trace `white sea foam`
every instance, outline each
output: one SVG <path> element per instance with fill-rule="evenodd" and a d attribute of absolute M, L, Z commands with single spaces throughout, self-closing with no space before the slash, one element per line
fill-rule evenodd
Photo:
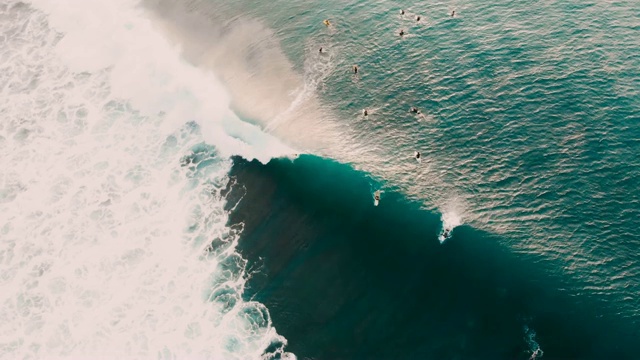
<path fill-rule="evenodd" d="M 446 206 L 442 212 L 441 220 L 442 222 L 442 230 L 439 236 L 439 240 L 442 244 L 451 234 L 454 228 L 462 224 L 462 216 L 460 212 L 456 207 L 455 202 L 452 202 Z M 447 232 L 449 236 L 445 236 L 445 232 Z"/>
<path fill-rule="evenodd" d="M 533 360 L 542 358 L 544 354 L 539 344 L 536 340 L 536 334 L 535 330 L 526 325 L 525 324 L 524 329 L 527 343 L 529 347 L 530 355 L 529 360 Z"/>
<path fill-rule="evenodd" d="M 109 68 L 109 83 L 112 96 L 125 99 L 138 111 L 145 115 L 155 115 L 163 113 L 165 120 L 162 125 L 171 129 L 187 120 L 197 121 L 203 128 L 203 133 L 207 141 L 215 144 L 223 155 L 239 154 L 248 159 L 256 158 L 263 162 L 271 158 L 290 154 L 294 152 L 275 138 L 266 134 L 256 127 L 239 119 L 229 108 L 231 99 L 213 73 L 191 65 L 181 58 L 180 49 L 164 38 L 143 11 L 136 7 L 138 1 L 130 0 L 101 1 L 63 0 L 57 1 L 33 0 L 34 4 L 49 14 L 49 22 L 53 28 L 66 34 L 55 48 L 57 55 L 75 72 L 93 72 Z"/>
<path fill-rule="evenodd" d="M 205 359 L 260 358 L 266 350 L 282 353 L 286 340 L 277 334 L 264 305 L 241 300 L 246 278 L 244 260 L 235 250 L 240 229 L 229 229 L 221 193 L 230 164 L 225 156 L 235 153 L 264 161 L 291 152 L 287 147 L 237 118 L 228 108 L 229 98 L 212 74 L 183 62 L 176 51 L 156 33 L 148 20 L 127 1 L 33 1 L 34 9 L 17 1 L 0 4 L 0 168 L 0 325 L 0 359 L 119 358 Z"/>

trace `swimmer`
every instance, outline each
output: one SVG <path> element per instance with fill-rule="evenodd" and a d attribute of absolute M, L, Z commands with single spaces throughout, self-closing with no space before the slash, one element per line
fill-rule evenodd
<path fill-rule="evenodd" d="M 357 74 L 358 72 L 358 67 L 359 66 L 355 65 L 353 67 L 354 74 Z"/>

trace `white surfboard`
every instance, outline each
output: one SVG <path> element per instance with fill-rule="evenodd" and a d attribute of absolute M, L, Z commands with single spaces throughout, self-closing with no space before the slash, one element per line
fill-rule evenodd
<path fill-rule="evenodd" d="M 377 190 L 374 194 L 374 206 L 378 206 L 379 204 L 380 194 L 380 190 Z"/>

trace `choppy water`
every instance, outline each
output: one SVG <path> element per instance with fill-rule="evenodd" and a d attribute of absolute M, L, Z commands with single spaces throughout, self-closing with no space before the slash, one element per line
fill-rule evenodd
<path fill-rule="evenodd" d="M 635 358 L 640 325 L 638 244 L 640 121 L 640 6 L 635 2 L 396 2 L 182 1 L 144 0 L 139 8 L 135 2 L 6 2 L 2 6 L 2 114 L 2 254 L 3 320 L 0 354 L 10 357 L 70 357 L 97 354 L 120 358 L 175 357 L 244 358 L 289 351 L 302 358 Z M 444 224 L 457 227 L 443 245 L 436 239 Z M 290 159 L 267 160 L 298 151 L 322 156 Z M 382 188 L 381 206 L 372 207 L 372 192 Z M 416 149 L 424 156 L 420 164 L 410 157 Z M 419 117 L 407 111 L 414 105 L 421 109 Z M 359 75 L 349 72 L 358 63 Z"/>

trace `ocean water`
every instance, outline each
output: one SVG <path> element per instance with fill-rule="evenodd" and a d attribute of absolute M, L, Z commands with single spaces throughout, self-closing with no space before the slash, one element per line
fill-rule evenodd
<path fill-rule="evenodd" d="M 253 358 L 367 359 L 635 359 L 640 351 L 640 265 L 639 261 L 640 189 L 640 3 L 632 1 L 587 2 L 567 1 L 458 2 L 181 0 L 49 1 L 0 1 L 0 166 L 0 358 L 248 359 Z M 438 239 L 444 227 L 453 229 L 448 239 Z M 381 190 L 380 206 L 372 205 L 375 190 Z M 420 150 L 422 163 L 411 157 Z"/>

